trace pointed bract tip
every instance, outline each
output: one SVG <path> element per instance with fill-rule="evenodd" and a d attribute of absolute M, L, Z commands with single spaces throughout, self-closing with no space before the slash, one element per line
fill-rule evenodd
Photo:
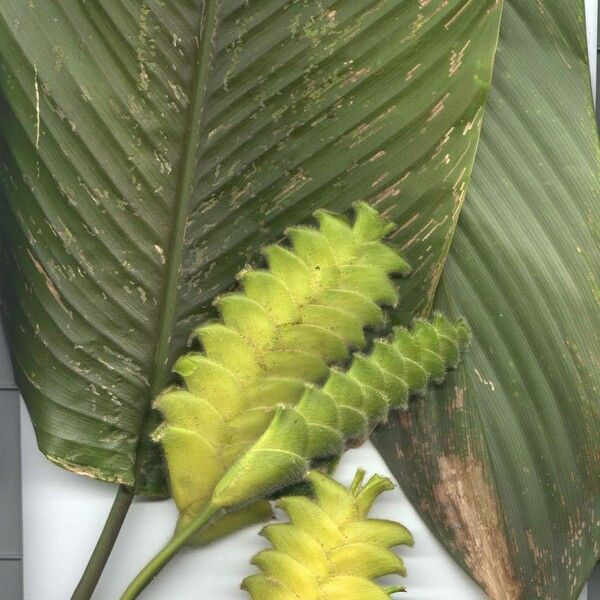
<path fill-rule="evenodd" d="M 355 219 L 353 228 L 356 234 L 366 241 L 375 241 L 380 240 L 390 234 L 396 228 L 396 224 L 382 216 L 371 206 L 363 201 L 353 203 L 355 215 Z"/>
<path fill-rule="evenodd" d="M 472 334 L 471 329 L 466 320 L 462 317 L 461 317 L 455 321 L 454 325 L 456 329 L 457 335 L 457 339 L 459 347 L 463 350 L 467 348 L 471 342 Z"/>

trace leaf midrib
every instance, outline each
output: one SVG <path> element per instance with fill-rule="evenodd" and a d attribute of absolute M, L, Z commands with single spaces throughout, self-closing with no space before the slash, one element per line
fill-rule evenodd
<path fill-rule="evenodd" d="M 174 220 L 166 253 L 165 277 L 161 300 L 158 308 L 159 328 L 156 344 L 154 367 L 150 376 L 149 395 L 143 417 L 140 422 L 137 444 L 134 472 L 134 487 L 138 487 L 138 476 L 141 467 L 140 448 L 148 427 L 148 419 L 153 399 L 164 385 L 167 374 L 170 345 L 176 316 L 176 302 L 181 272 L 185 233 L 192 193 L 193 174 L 199 157 L 197 153 L 200 143 L 208 78 L 210 71 L 219 0 L 206 0 L 203 6 L 203 12 L 196 41 L 198 48 L 192 83 L 192 94 L 187 116 L 186 129 L 173 207 Z"/>

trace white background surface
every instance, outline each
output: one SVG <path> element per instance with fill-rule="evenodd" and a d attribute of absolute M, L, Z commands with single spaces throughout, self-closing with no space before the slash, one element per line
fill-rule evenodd
<path fill-rule="evenodd" d="M 23 406 L 22 412 L 23 534 L 24 594 L 25 600 L 68 600 L 96 542 L 117 490 L 114 486 L 76 476 L 50 464 L 37 450 L 30 420 Z M 257 534 L 258 526 L 241 532 L 206 549 L 180 553 L 143 595 L 144 600 L 247 600 L 247 596 L 238 589 L 240 581 L 253 570 L 247 562 L 264 544 Z M 382 496 L 375 508 L 377 516 L 399 520 L 409 527 L 416 540 L 415 547 L 401 550 L 409 573 L 405 583 L 410 591 L 402 597 L 411 600 L 481 600 L 486 597 L 451 559 L 408 502 L 399 488 Z M 176 510 L 171 502 L 152 502 L 136 501 L 131 509 L 95 596 L 95 600 L 116 600 L 128 582 L 169 538 L 176 519 Z M 389 474 L 388 468 L 370 444 L 346 454 L 338 470 L 339 480 L 348 484 L 357 467 L 362 466 L 370 473 Z M 590 64 L 595 80 L 596 48 L 597 0 L 586 0 Z"/>
<path fill-rule="evenodd" d="M 115 494 L 114 486 L 76 476 L 50 464 L 34 447 L 33 430 L 24 408 L 22 414 L 24 497 L 24 587 L 26 600 L 66 600 L 73 590 L 95 544 Z M 257 535 L 258 525 L 231 536 L 207 548 L 185 552 L 177 556 L 142 596 L 145 600 L 248 600 L 248 596 L 238 588 L 242 579 L 253 571 L 248 560 L 264 546 L 263 538 Z M 400 490 L 396 489 L 381 496 L 373 511 L 378 517 L 395 519 L 407 525 L 415 537 L 415 547 L 401 550 L 409 574 L 405 582 L 410 591 L 402 597 L 412 600 L 480 600 L 486 597 L 452 560 L 426 527 Z M 116 600 L 131 579 L 171 536 L 177 513 L 172 503 L 136 501 L 130 511 L 95 597 L 99 600 Z M 372 473 L 389 474 L 384 462 L 370 444 L 347 452 L 336 474 L 340 481 L 349 484 L 357 467 L 362 466 Z"/>

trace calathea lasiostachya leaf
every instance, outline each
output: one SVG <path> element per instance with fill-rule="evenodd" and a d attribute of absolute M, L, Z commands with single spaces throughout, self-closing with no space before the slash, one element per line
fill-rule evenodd
<path fill-rule="evenodd" d="M 362 198 L 403 224 L 393 240 L 415 265 L 415 275 L 406 286 L 406 317 L 421 312 L 432 293 L 471 171 L 497 36 L 499 9 L 496 0 L 409 2 L 191 0 L 185 3 L 156 0 L 39 0 L 23 2 L 0 2 L 0 84 L 4 102 L 0 117 L 2 144 L 1 208 L 2 254 L 3 311 L 19 385 L 32 417 L 41 450 L 55 463 L 85 475 L 134 486 L 140 494 L 162 494 L 166 490 L 162 460 L 148 434 L 156 428 L 157 415 L 149 415 L 149 405 L 167 382 L 169 369 L 193 326 L 212 314 L 211 301 L 230 286 L 234 276 L 256 249 L 280 237 L 287 226 L 305 221 L 316 208 L 345 211 Z"/>
<path fill-rule="evenodd" d="M 271 542 L 271 548 L 261 551 L 252 561 L 263 573 L 246 577 L 241 586 L 256 600 L 388 600 L 393 593 L 404 591 L 399 585 L 384 587 L 375 582 L 377 578 L 392 575 L 407 575 L 403 562 L 391 549 L 400 545 L 413 545 L 412 536 L 405 527 L 393 521 L 367 518 L 372 506 L 381 493 L 394 487 L 389 479 L 375 475 L 363 484 L 365 472 L 359 470 L 349 489 L 318 471 L 312 471 L 306 476 L 312 487 L 313 499 L 302 496 L 283 497 L 276 505 L 287 513 L 290 522 L 267 525 L 260 533 Z"/>
<path fill-rule="evenodd" d="M 332 370 L 322 387 L 307 384 L 296 405 L 279 405 L 266 430 L 252 446 L 220 477 L 202 511 L 176 533 L 173 539 L 138 575 L 123 595 L 122 600 L 131 600 L 139 594 L 174 555 L 199 529 L 214 519 L 245 506 L 303 480 L 310 465 L 318 460 L 341 454 L 347 446 L 361 444 L 375 426 L 386 421 L 390 410 L 407 408 L 410 394 L 423 393 L 428 381 L 440 382 L 445 376 L 446 370 L 457 365 L 460 355 L 468 343 L 470 334 L 467 325 L 461 320 L 454 323 L 437 314 L 432 322 L 417 320 L 412 329 L 397 328 L 388 340 L 376 340 L 369 355 L 356 354 L 347 371 Z M 172 482 L 174 497 L 180 493 L 175 487 L 188 485 L 188 480 L 176 477 L 179 472 L 201 473 L 207 450 L 193 454 L 186 452 L 187 446 L 183 440 L 180 452 L 167 451 L 167 462 L 174 475 Z M 186 418 L 187 406 L 180 407 L 183 415 L 178 421 L 181 426 Z M 173 401 L 172 408 L 175 417 L 178 404 Z"/>
<path fill-rule="evenodd" d="M 322 211 L 316 213 L 320 228 L 294 227 L 287 231 L 291 246 L 271 245 L 264 249 L 269 269 L 247 269 L 238 274 L 242 291 L 219 296 L 215 302 L 222 320 L 201 325 L 195 332 L 204 351 L 188 353 L 175 361 L 174 370 L 185 386 L 169 388 L 158 397 L 155 406 L 164 416 L 164 422 L 152 437 L 164 447 L 173 496 L 182 516 L 182 527 L 204 509 L 216 484 L 245 451 L 265 432 L 279 405 L 297 405 L 308 384 L 322 383 L 328 373 L 328 365 L 348 359 L 350 350 L 363 348 L 366 342 L 363 330 L 367 327 L 381 326 L 384 318 L 380 304 L 397 305 L 397 292 L 389 275 L 409 272 L 408 263 L 380 240 L 395 227 L 364 202 L 355 206 L 356 216 L 352 226 L 339 216 Z M 265 512 L 253 506 L 248 514 L 251 519 Z"/>
<path fill-rule="evenodd" d="M 577 599 L 599 557 L 598 520 L 600 513 L 600 368 L 600 281 L 600 153 L 591 97 L 582 2 L 552 0 L 536 3 L 519 0 L 506 0 L 497 62 L 469 195 L 460 218 L 436 306 L 465 316 L 476 333 L 472 347 L 449 386 L 436 391 L 432 402 L 415 405 L 375 436 L 375 443 L 408 495 L 445 546 L 494 600 L 545 598 L 556 600 Z"/>

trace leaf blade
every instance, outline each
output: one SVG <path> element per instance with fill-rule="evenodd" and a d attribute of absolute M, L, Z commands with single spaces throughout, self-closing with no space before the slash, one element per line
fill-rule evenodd
<path fill-rule="evenodd" d="M 423 265 L 404 299 L 408 312 L 420 312 L 422 291 L 432 288 L 472 163 L 496 39 L 499 11 L 492 0 L 477 4 L 455 0 L 424 5 L 386 0 L 366 4 L 334 2 L 300 4 L 274 0 L 263 3 L 194 1 L 165 5 L 157 0 L 81 3 L 74 0 L 55 0 L 38 4 L 7 3 L 0 7 L 0 28 L 3 37 L 1 86 L 7 110 L 2 111 L 3 276 L 15 286 L 3 291 L 3 311 L 21 390 L 31 412 L 42 451 L 60 465 L 94 477 L 136 486 L 140 494 L 164 494 L 164 471 L 160 455 L 146 434 L 156 425 L 146 412 L 155 394 L 167 381 L 165 366 L 182 350 L 192 326 L 212 314 L 211 300 L 230 285 L 234 275 L 258 247 L 281 236 L 287 226 L 306 221 L 316 207 L 344 211 L 363 198 L 408 224 L 396 237 L 411 258 L 424 255 Z M 425 165 L 435 166 L 435 178 L 424 177 Z M 198 49 L 208 59 L 197 67 Z"/>
<path fill-rule="evenodd" d="M 554 0 L 539 8 L 515 0 L 505 3 L 498 58 L 469 196 L 462 213 L 437 298 L 437 304 L 467 317 L 474 334 L 471 349 L 453 384 L 435 393 L 439 405 L 417 406 L 390 432 L 381 432 L 377 442 L 405 489 L 449 551 L 493 598 L 576 598 L 599 556 L 593 522 L 599 509 L 597 468 L 598 438 L 598 314 L 597 277 L 600 255 L 597 222 L 600 165 L 597 134 L 592 110 L 581 5 Z M 391 440 L 397 442 L 406 464 L 400 464 Z"/>

